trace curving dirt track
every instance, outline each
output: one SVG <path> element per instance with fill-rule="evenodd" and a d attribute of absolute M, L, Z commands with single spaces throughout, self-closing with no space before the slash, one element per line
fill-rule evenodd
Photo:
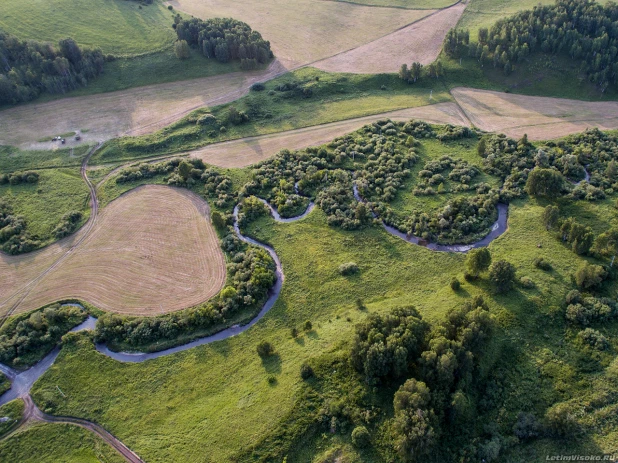
<path fill-rule="evenodd" d="M 41 136 L 80 131 L 82 139 L 79 143 L 99 142 L 122 135 L 139 135 L 153 132 L 179 119 L 191 111 L 200 107 L 221 104 L 233 101 L 245 95 L 253 83 L 271 79 L 287 71 L 275 60 L 266 70 L 241 73 L 233 73 L 184 81 L 140 87 L 121 91 L 78 97 L 70 97 L 48 102 L 23 105 L 1 111 L 0 145 L 11 145 L 26 149 L 38 149 L 47 150 L 56 148 L 57 144 L 51 142 L 37 143 Z M 67 147 L 78 142 L 68 139 Z"/>
<path fill-rule="evenodd" d="M 378 73 L 397 72 L 403 63 L 410 65 L 413 61 L 428 64 L 434 61 L 440 52 L 446 33 L 457 24 L 464 10 L 466 5 L 461 2 L 450 7 L 436 12 L 416 22 L 383 37 L 315 63 L 312 66 L 325 71 L 334 72 L 365 73 L 373 74 Z"/>
<path fill-rule="evenodd" d="M 466 88 L 454 88 L 451 93 L 466 115 L 475 126 L 485 131 L 503 133 L 511 137 L 520 138 L 525 132 L 531 140 L 541 140 L 552 139 L 583 131 L 587 128 L 594 127 L 604 130 L 618 129 L 618 102 L 590 102 L 566 99 L 509 94 L 499 92 Z"/>
<path fill-rule="evenodd" d="M 132 190 L 111 203 L 103 211 L 79 247 L 68 253 L 59 264 L 43 274 L 17 303 L 11 301 L 15 312 L 28 311 L 59 299 L 75 297 L 92 303 L 103 310 L 138 315 L 153 315 L 185 308 L 202 302 L 217 294 L 224 284 L 226 275 L 225 260 L 209 218 L 208 204 L 190 191 L 161 186 L 148 185 Z"/>
<path fill-rule="evenodd" d="M 282 149 L 286 148 L 291 150 L 300 149 L 325 143 L 337 137 L 358 129 L 364 125 L 383 118 L 388 118 L 398 121 L 406 121 L 410 119 L 421 119 L 432 123 L 462 125 L 471 125 L 458 106 L 454 103 L 447 102 L 395 111 L 304 128 L 271 134 L 240 139 L 209 145 L 189 153 L 190 155 L 201 159 L 206 163 L 226 168 L 243 167 L 259 162 L 272 156 Z"/>

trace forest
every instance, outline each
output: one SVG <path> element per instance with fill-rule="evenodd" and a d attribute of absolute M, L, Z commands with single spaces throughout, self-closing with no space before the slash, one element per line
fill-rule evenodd
<path fill-rule="evenodd" d="M 248 24 L 231 18 L 218 18 L 203 20 L 195 18 L 184 20 L 177 16 L 174 25 L 179 42 L 185 41 L 191 47 L 197 48 L 204 57 L 213 58 L 222 63 L 227 63 L 231 61 L 240 61 L 242 69 L 254 69 L 259 65 L 268 62 L 273 56 L 269 42 L 264 40 L 259 32 L 252 30 Z"/>
<path fill-rule="evenodd" d="M 56 94 L 62 94 L 84 86 L 103 72 L 104 56 L 100 50 L 92 50 L 80 48 L 74 40 L 70 38 L 62 39 L 56 47 L 51 44 L 29 40 L 20 40 L 16 37 L 0 30 L 0 105 L 11 105 L 36 99 L 43 93 Z"/>
<path fill-rule="evenodd" d="M 457 58 L 467 55 L 476 59 L 482 68 L 486 64 L 503 70 L 507 75 L 514 71 L 520 63 L 533 53 L 543 53 L 564 56 L 576 62 L 581 62 L 580 71 L 603 92 L 611 85 L 615 87 L 618 81 L 618 7 L 613 1 L 603 6 L 591 0 L 558 0 L 554 5 L 536 6 L 531 10 L 523 11 L 497 22 L 490 28 L 481 28 L 478 33 L 478 42 L 469 42 L 469 31 L 451 31 L 445 39 L 444 50 L 447 55 Z"/>

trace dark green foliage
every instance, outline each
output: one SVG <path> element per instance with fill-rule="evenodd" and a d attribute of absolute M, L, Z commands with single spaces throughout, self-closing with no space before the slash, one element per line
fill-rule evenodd
<path fill-rule="evenodd" d="M 466 267 L 468 271 L 472 276 L 477 277 L 482 272 L 488 269 L 490 264 L 492 260 L 490 252 L 487 248 L 479 248 L 475 249 L 472 249 L 468 254 L 466 258 Z"/>
<path fill-rule="evenodd" d="M 564 187 L 564 177 L 557 171 L 553 169 L 546 169 L 537 167 L 530 172 L 525 186 L 525 190 L 529 195 L 536 196 L 556 197 L 560 195 Z"/>
<path fill-rule="evenodd" d="M 223 216 L 220 212 L 214 210 L 211 214 L 211 219 L 214 227 L 219 231 L 224 231 L 226 227 L 226 222 Z"/>
<path fill-rule="evenodd" d="M 106 314 L 99 318 L 96 325 L 95 338 L 98 342 L 110 342 L 137 348 L 155 344 L 158 349 L 178 342 L 186 342 L 178 338 L 181 334 L 185 339 L 191 338 L 222 324 L 241 311 L 254 310 L 262 305 L 276 279 L 274 262 L 268 252 L 261 248 L 246 245 L 238 240 L 234 235 L 230 234 L 222 239 L 222 248 L 232 256 L 227 266 L 228 288 L 232 289 L 201 305 L 188 309 L 156 317 L 134 317 Z"/>
<path fill-rule="evenodd" d="M 6 184 L 15 185 L 27 183 L 31 183 L 30 184 L 38 182 L 39 178 L 39 173 L 32 171 L 28 171 L 24 172 L 16 172 L 8 174 L 0 174 L 0 185 Z"/>
<path fill-rule="evenodd" d="M 616 5 L 612 3 L 603 6 L 591 1 L 569 0 L 559 0 L 553 5 L 536 7 L 532 10 L 520 12 L 510 18 L 498 21 L 489 31 L 479 31 L 479 44 L 472 44 L 475 51 L 482 47 L 484 56 L 479 61 L 493 61 L 493 66 L 503 68 L 506 74 L 510 73 L 517 64 L 526 59 L 529 54 L 537 52 L 564 56 L 581 63 L 581 70 L 604 92 L 608 86 L 618 83 L 618 70 L 615 59 L 618 42 L 618 30 L 615 25 L 618 12 Z"/>
<path fill-rule="evenodd" d="M 363 322 L 356 326 L 356 333 L 351 355 L 352 362 L 357 371 L 364 373 L 368 382 L 375 382 L 380 379 L 388 376 L 399 377 L 407 373 L 410 363 L 416 360 L 421 351 L 428 326 L 421 318 L 420 314 L 412 307 L 394 309 L 390 314 L 383 316 L 372 314 Z"/>
<path fill-rule="evenodd" d="M 542 221 L 547 230 L 551 229 L 558 223 L 559 217 L 559 209 L 557 206 L 549 205 L 544 209 L 542 216 Z"/>
<path fill-rule="evenodd" d="M 608 272 L 601 266 L 586 263 L 576 271 L 575 275 L 574 275 L 577 286 L 583 289 L 591 289 L 600 286 L 604 279 L 608 276 Z"/>
<path fill-rule="evenodd" d="M 459 58 L 467 54 L 469 47 L 469 30 L 463 30 L 451 29 L 446 35 L 443 46 L 443 51 L 450 57 L 455 58 Z"/>
<path fill-rule="evenodd" d="M 206 58 L 213 58 L 220 62 L 225 63 L 235 60 L 239 60 L 243 69 L 249 69 L 257 67 L 258 63 L 263 64 L 269 61 L 273 56 L 269 42 L 262 39 L 260 33 L 252 30 L 248 24 L 229 18 L 216 18 L 205 20 L 193 18 L 187 20 L 181 19 L 175 23 L 178 40 L 184 40 L 192 47 L 196 47 Z"/>
<path fill-rule="evenodd" d="M 182 60 L 183 59 L 187 59 L 190 57 L 190 53 L 189 46 L 186 40 L 179 40 L 174 43 L 174 50 L 176 57 Z"/>
<path fill-rule="evenodd" d="M 367 446 L 370 442 L 370 436 L 369 432 L 365 426 L 358 426 L 353 429 L 351 436 L 352 441 L 353 445 L 359 448 L 363 448 Z"/>
<path fill-rule="evenodd" d="M 62 336 L 85 319 L 88 315 L 81 308 L 73 305 L 62 306 L 58 303 L 42 309 L 9 319 L 0 330 L 0 362 L 20 367 L 30 365 L 39 360 L 60 342 Z"/>
<path fill-rule="evenodd" d="M 303 329 L 306 331 L 311 331 L 313 329 L 312 322 L 308 320 L 304 322 Z"/>
<path fill-rule="evenodd" d="M 549 271 L 553 269 L 551 263 L 546 260 L 542 257 L 536 257 L 533 262 L 535 267 L 545 271 Z"/>
<path fill-rule="evenodd" d="M 339 273 L 342 275 L 347 276 L 355 274 L 359 272 L 360 271 L 358 265 L 354 262 L 349 262 L 347 263 L 341 264 L 339 267 Z"/>
<path fill-rule="evenodd" d="M 575 412 L 568 403 L 563 402 L 555 405 L 548 410 L 547 411 L 545 416 L 546 426 L 549 433 L 555 436 L 564 438 L 568 437 L 572 437 L 578 432 L 579 428 L 575 415 Z"/>
<path fill-rule="evenodd" d="M 0 243 L 3 251 L 9 254 L 17 254 L 30 251 L 39 246 L 39 242 L 33 239 L 27 232 L 25 219 L 23 217 L 14 215 L 11 206 L 0 198 Z"/>
<path fill-rule="evenodd" d="M 60 223 L 57 226 L 54 231 L 54 236 L 58 239 L 64 238 L 75 231 L 82 218 L 82 213 L 78 211 L 70 211 L 62 216 Z"/>
<path fill-rule="evenodd" d="M 609 340 L 598 331 L 591 328 L 586 328 L 578 333 L 577 336 L 578 340 L 584 345 L 596 350 L 602 351 L 607 350 L 610 346 Z"/>
<path fill-rule="evenodd" d="M 618 228 L 613 228 L 599 235 L 596 239 L 593 246 L 592 251 L 602 256 L 613 257 L 618 253 Z"/>
<path fill-rule="evenodd" d="M 504 260 L 500 260 L 495 262 L 491 265 L 489 275 L 490 279 L 494 284 L 498 292 L 502 293 L 507 292 L 512 289 L 515 279 L 516 270 L 512 264 Z"/>
<path fill-rule="evenodd" d="M 539 437 L 542 431 L 542 427 L 535 416 L 532 413 L 520 412 L 517 417 L 517 420 L 513 427 L 513 434 L 522 441 L 527 441 Z"/>
<path fill-rule="evenodd" d="M 568 217 L 562 224 L 560 228 L 560 232 L 562 240 L 570 244 L 573 251 L 581 255 L 588 253 L 594 242 L 594 236 L 591 228 L 576 222 L 576 220 L 572 217 Z"/>
<path fill-rule="evenodd" d="M 257 345 L 256 350 L 259 356 L 263 358 L 264 358 L 268 357 L 274 353 L 274 347 L 270 342 L 266 341 L 262 341 Z"/>
<path fill-rule="evenodd" d="M 306 364 L 308 363 L 303 363 L 301 366 L 300 371 L 301 379 L 306 380 L 314 376 L 314 372 L 310 365 Z"/>
<path fill-rule="evenodd" d="M 566 318 L 569 322 L 578 324 L 582 326 L 587 326 L 595 322 L 606 321 L 615 318 L 618 314 L 618 307 L 616 301 L 606 298 L 584 297 L 586 298 L 571 298 L 567 297 L 567 301 L 568 305 L 565 313 Z"/>
<path fill-rule="evenodd" d="M 453 278 L 450 284 L 450 286 L 453 291 L 457 291 L 461 288 L 461 284 L 460 282 L 457 278 Z"/>
<path fill-rule="evenodd" d="M 481 173 L 480 169 L 464 160 L 459 159 L 455 160 L 449 156 L 445 155 L 436 160 L 428 161 L 418 173 L 419 178 L 414 193 L 416 195 L 436 194 L 434 188 L 444 182 L 447 178 L 452 183 L 456 185 L 450 189 L 453 192 L 458 192 L 474 190 L 478 189 L 478 186 L 472 186 L 471 184 L 475 178 Z M 444 135 L 443 131 L 437 136 Z"/>
<path fill-rule="evenodd" d="M 48 44 L 31 40 L 23 41 L 0 30 L 0 105 L 15 104 L 36 99 L 41 93 L 64 93 L 84 86 L 102 72 L 104 59 L 100 50 L 83 50 L 70 38 L 59 41 L 58 48 Z"/>

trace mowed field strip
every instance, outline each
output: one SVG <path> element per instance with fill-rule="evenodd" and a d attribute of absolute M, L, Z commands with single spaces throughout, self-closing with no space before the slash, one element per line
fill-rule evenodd
<path fill-rule="evenodd" d="M 217 294 L 224 284 L 226 276 L 225 259 L 209 217 L 209 208 L 206 202 L 198 196 L 186 190 L 162 186 L 149 185 L 132 190 L 111 203 L 102 211 L 89 235 L 61 264 L 41 279 L 14 312 L 25 312 L 62 298 L 77 298 L 85 300 L 106 311 L 137 315 L 151 315 L 178 310 L 200 303 Z M 30 262 L 31 255 L 14 258 L 8 274 L 14 281 L 27 279 L 22 273 L 31 274 L 44 268 L 47 257 Z M 7 311 L 6 303 L 0 307 L 0 311 Z M 20 272 L 16 277 L 9 272 Z"/>
<path fill-rule="evenodd" d="M 14 107 L 0 112 L 0 145 L 11 145 L 26 149 L 48 150 L 58 147 L 57 143 L 48 142 L 38 143 L 40 136 L 82 131 L 82 143 L 105 141 L 123 134 L 136 135 L 153 132 L 176 121 L 190 111 L 199 107 L 221 104 L 236 100 L 246 94 L 253 83 L 270 79 L 285 70 L 275 60 L 266 70 L 243 73 L 233 73 L 191 80 L 141 87 L 133 89 L 87 96 L 71 97 L 44 103 L 36 103 Z M 76 143 L 69 138 L 66 147 Z"/>
<path fill-rule="evenodd" d="M 469 125 L 469 122 L 455 103 L 446 102 L 431 105 L 400 110 L 304 128 L 235 140 L 215 144 L 190 152 L 191 156 L 202 159 L 205 163 L 226 168 L 243 167 L 259 162 L 272 156 L 282 149 L 296 150 L 325 143 L 335 138 L 358 129 L 364 125 L 385 118 L 401 121 L 412 119 L 419 119 L 438 124 Z"/>
<path fill-rule="evenodd" d="M 174 0 L 167 3 L 176 9 L 204 19 L 215 17 L 231 17 L 246 22 L 255 30 L 259 31 L 266 40 L 270 41 L 274 54 L 288 69 L 317 61 L 382 37 L 402 27 L 410 24 L 426 16 L 436 10 L 412 10 L 397 8 L 385 8 L 360 5 L 342 2 L 307 0 L 249 0 L 242 2 L 232 2 L 225 0 Z"/>
<path fill-rule="evenodd" d="M 378 39 L 313 64 L 314 67 L 330 72 L 368 73 L 370 74 L 390 72 L 397 72 L 403 63 L 410 65 L 414 61 L 425 65 L 435 61 L 441 50 L 446 33 L 457 24 L 466 6 L 464 3 L 460 3 L 446 9 L 440 10 L 417 22 Z"/>
<path fill-rule="evenodd" d="M 555 139 L 585 130 L 586 128 L 597 127 L 602 130 L 618 129 L 618 102 L 591 102 L 576 100 L 509 94 L 499 92 L 464 88 L 455 88 L 450 92 L 473 124 L 484 131 L 502 133 L 514 138 L 519 138 L 525 133 L 533 140 Z"/>

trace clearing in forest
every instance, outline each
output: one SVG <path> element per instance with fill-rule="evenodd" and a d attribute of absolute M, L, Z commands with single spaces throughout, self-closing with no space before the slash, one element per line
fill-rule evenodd
<path fill-rule="evenodd" d="M 215 231 L 209 219 L 209 207 L 203 199 L 186 190 L 162 186 L 144 186 L 131 191 L 113 202 L 103 210 L 90 234 L 59 266 L 44 276 L 17 308 L 15 312 L 25 312 L 59 299 L 72 298 L 82 299 L 106 311 L 136 315 L 153 315 L 177 310 L 198 304 L 217 294 L 224 284 L 226 276 L 225 260 Z M 11 272 L 19 272 L 28 267 L 32 256 L 28 255 L 12 258 Z M 40 267 L 44 258 L 33 261 Z M 7 306 L 0 306 L 0 310 L 7 311 Z M 20 273 L 18 278 L 25 279 Z"/>
<path fill-rule="evenodd" d="M 457 105 L 450 102 L 400 110 L 363 117 L 282 132 L 219 143 L 206 146 L 190 153 L 193 156 L 201 159 L 206 163 L 226 168 L 243 167 L 259 162 L 272 156 L 282 149 L 296 150 L 325 143 L 335 138 L 358 129 L 364 125 L 383 118 L 388 118 L 399 121 L 406 121 L 410 119 L 421 119 L 431 123 L 461 125 L 470 125 Z"/>
<path fill-rule="evenodd" d="M 373 73 L 397 72 L 403 63 L 410 65 L 414 61 L 425 65 L 435 61 L 442 48 L 443 42 L 447 32 L 456 25 L 466 6 L 463 2 L 437 12 L 415 23 L 368 43 L 318 62 L 314 66 L 322 70 L 332 72 Z"/>
<path fill-rule="evenodd" d="M 245 2 L 232 2 L 225 0 L 174 0 L 169 2 L 174 8 L 201 18 L 222 17 L 231 17 L 246 22 L 255 30 L 259 31 L 265 40 L 269 40 L 275 56 L 289 69 L 317 61 L 374 40 L 429 15 L 434 10 L 409 10 L 398 8 L 378 8 L 342 2 L 306 0 L 249 0 Z"/>
<path fill-rule="evenodd" d="M 533 140 L 553 139 L 579 132 L 591 127 L 597 127 L 602 130 L 618 129 L 618 102 L 593 102 L 556 98 L 519 95 L 466 88 L 454 88 L 451 93 L 473 124 L 484 131 L 503 133 L 514 138 L 519 138 L 525 133 Z"/>

